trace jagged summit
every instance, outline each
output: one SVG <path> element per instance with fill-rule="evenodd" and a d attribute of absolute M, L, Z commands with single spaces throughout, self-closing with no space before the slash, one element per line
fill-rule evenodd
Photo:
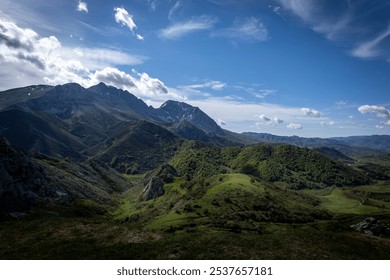
<path fill-rule="evenodd" d="M 200 109 L 183 102 L 169 100 L 164 103 L 156 110 L 159 117 L 166 121 L 170 122 L 179 123 L 185 120 L 189 122 L 206 133 L 210 135 L 214 135 L 223 134 L 223 130 L 219 127 L 217 123 Z"/>

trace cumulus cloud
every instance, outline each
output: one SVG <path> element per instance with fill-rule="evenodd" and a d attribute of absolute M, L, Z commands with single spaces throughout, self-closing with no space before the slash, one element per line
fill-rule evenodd
<path fill-rule="evenodd" d="M 231 38 L 231 39 L 254 40 L 261 41 L 265 41 L 269 39 L 268 35 L 268 31 L 266 27 L 259 18 L 250 17 L 243 20 L 238 20 L 234 21 L 233 26 L 229 28 L 224 29 L 215 31 L 212 35 L 214 36 Z"/>
<path fill-rule="evenodd" d="M 102 82 L 108 85 L 111 85 L 120 88 L 126 88 L 131 90 L 131 89 L 136 87 L 135 83 L 134 82 L 134 78 L 130 75 L 124 72 L 112 67 L 107 67 L 99 71 L 96 71 L 92 76 L 92 80 L 96 82 L 94 83 Z"/>
<path fill-rule="evenodd" d="M 384 107 L 383 106 L 369 105 L 363 105 L 358 108 L 358 111 L 363 114 L 371 113 L 375 114 L 377 117 L 381 118 L 390 119 L 390 111 Z"/>
<path fill-rule="evenodd" d="M 287 128 L 291 129 L 295 129 L 298 130 L 303 129 L 303 126 L 301 124 L 293 123 L 289 123 L 287 126 Z"/>
<path fill-rule="evenodd" d="M 304 114 L 308 116 L 313 117 L 319 118 L 320 116 L 320 112 L 316 110 L 309 108 L 301 108 L 301 110 Z"/>
<path fill-rule="evenodd" d="M 156 78 L 151 77 L 146 73 L 141 73 L 134 70 L 132 73 L 127 73 L 116 68 L 112 65 L 134 65 L 142 63 L 147 58 L 140 56 L 135 56 L 116 50 L 97 48 L 93 49 L 83 48 L 71 48 L 63 46 L 59 40 L 53 36 L 40 38 L 37 33 L 30 29 L 24 29 L 11 22 L 0 19 L 0 62 L 2 66 L 0 73 L 1 86 L 13 87 L 22 85 L 17 79 L 30 83 L 45 83 L 53 85 L 75 82 L 87 87 L 102 82 L 127 90 L 141 97 L 152 97 L 158 99 L 162 96 L 179 99 L 183 97 L 170 92 L 163 82 Z M 10 81 L 15 81 L 13 85 Z"/>
<path fill-rule="evenodd" d="M 79 1 L 77 6 L 76 10 L 80 12 L 84 12 L 88 13 L 88 9 L 87 4 L 86 2 Z"/>
<path fill-rule="evenodd" d="M 254 117 L 258 118 L 265 122 L 266 123 L 261 122 L 257 122 L 256 124 L 257 126 L 264 125 L 273 125 L 280 124 L 284 122 L 283 120 L 277 117 L 272 117 L 272 118 L 267 116 L 263 114 L 259 115 L 258 114 L 254 114 Z"/>
<path fill-rule="evenodd" d="M 214 18 L 206 16 L 200 16 L 202 17 L 197 17 L 185 22 L 175 23 L 171 25 L 164 29 L 160 30 L 159 35 L 160 38 L 173 40 L 178 39 L 191 33 L 198 31 L 207 30 L 212 28 L 216 21 Z"/>

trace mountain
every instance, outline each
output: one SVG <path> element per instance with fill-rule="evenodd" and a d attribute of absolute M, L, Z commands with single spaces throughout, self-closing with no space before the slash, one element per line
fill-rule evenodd
<path fill-rule="evenodd" d="M 1 92 L 0 96 L 1 100 L 7 100 L 1 105 L 0 116 L 0 133 L 12 143 L 31 153 L 41 153 L 53 157 L 68 157 L 78 161 L 83 161 L 90 157 L 101 159 L 107 164 L 121 172 L 142 172 L 155 168 L 171 157 L 181 141 L 180 138 L 201 140 L 223 145 L 231 142 L 218 137 L 224 133 L 214 121 L 198 108 L 180 102 L 168 101 L 157 109 L 146 105 L 142 100 L 127 92 L 101 83 L 87 89 L 74 83 L 52 87 L 48 86 L 33 86 Z"/>
<path fill-rule="evenodd" d="M 334 139 L 355 147 L 361 147 L 378 150 L 384 151 L 388 153 L 390 153 L 390 135 L 373 135 L 371 136 L 361 136 L 339 137 L 335 137 L 331 138 Z"/>
<path fill-rule="evenodd" d="M 160 106 L 156 111 L 156 115 L 161 119 L 168 122 L 179 123 L 183 121 L 187 121 L 196 127 L 202 130 L 209 135 L 223 135 L 223 130 L 219 127 L 217 123 L 206 114 L 198 108 L 187 104 L 183 102 L 179 102 L 170 100 Z"/>

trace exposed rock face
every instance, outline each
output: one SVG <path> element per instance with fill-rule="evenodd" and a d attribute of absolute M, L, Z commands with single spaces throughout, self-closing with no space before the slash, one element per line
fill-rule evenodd
<path fill-rule="evenodd" d="M 368 217 L 363 221 L 354 225 L 351 225 L 352 228 L 356 230 L 364 233 L 368 235 L 373 235 L 377 236 L 382 235 L 390 235 L 390 228 L 385 225 L 379 220 L 376 219 L 372 217 Z"/>
<path fill-rule="evenodd" d="M 176 176 L 178 176 L 176 171 L 173 167 L 168 164 L 164 164 L 164 165 L 160 167 L 157 171 L 153 172 L 145 178 L 144 183 L 144 189 L 140 197 L 140 201 L 145 201 L 156 198 L 164 194 L 164 184 L 172 182 Z"/>
<path fill-rule="evenodd" d="M 13 212 L 22 212 L 28 210 L 31 205 L 31 202 L 36 198 L 41 186 L 47 183 L 43 170 L 35 166 L 27 156 L 21 151 L 11 146 L 6 139 L 0 136 L 0 216 Z"/>

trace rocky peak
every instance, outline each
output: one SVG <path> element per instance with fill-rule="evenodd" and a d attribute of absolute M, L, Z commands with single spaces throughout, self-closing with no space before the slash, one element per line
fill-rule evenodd
<path fill-rule="evenodd" d="M 156 110 L 158 116 L 163 120 L 169 122 L 177 123 L 186 120 L 198 128 L 202 130 L 207 134 L 212 135 L 219 134 L 223 134 L 222 130 L 214 120 L 197 107 L 195 107 L 183 102 L 168 100 L 157 109 Z"/>

